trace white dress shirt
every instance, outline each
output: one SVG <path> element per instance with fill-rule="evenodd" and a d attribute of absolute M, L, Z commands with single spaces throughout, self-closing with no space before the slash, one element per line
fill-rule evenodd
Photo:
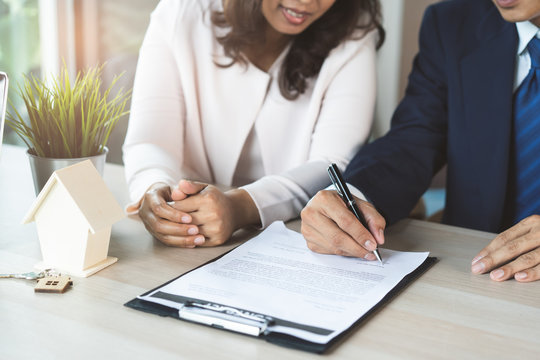
<path fill-rule="evenodd" d="M 516 90 L 525 78 L 530 70 L 531 66 L 531 62 L 529 53 L 527 49 L 528 44 L 535 36 L 540 38 L 540 31 L 538 27 L 529 21 L 525 21 L 516 23 L 516 26 L 519 38 L 514 85 L 514 90 Z"/>
<path fill-rule="evenodd" d="M 314 194 L 330 182 L 325 168 L 334 161 L 342 170 L 369 135 L 375 103 L 375 45 L 377 38 L 376 31 L 345 41 L 330 52 L 317 77 L 308 80 L 307 90 L 295 100 L 289 101 L 281 95 L 277 81 L 284 54 L 279 57 L 267 73 L 250 64 L 219 68 L 215 63 L 230 63 L 214 32 L 223 34 L 224 29 L 215 29 L 210 20 L 210 9 L 221 9 L 221 0 L 162 0 L 154 11 L 140 52 L 135 80 L 129 125 L 123 149 L 126 175 L 133 203 L 128 206 L 128 211 L 136 211 L 146 190 L 155 182 L 164 182 L 174 187 L 183 178 L 224 185 L 238 185 L 235 180 L 247 184 L 243 187 L 253 199 L 259 211 L 263 228 L 276 220 L 287 220 L 298 216 L 301 209 Z M 246 169 L 246 163 L 259 166 Z"/>

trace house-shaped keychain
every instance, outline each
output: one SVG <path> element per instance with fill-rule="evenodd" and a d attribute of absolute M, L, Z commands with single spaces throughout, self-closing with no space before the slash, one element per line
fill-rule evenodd
<path fill-rule="evenodd" d="M 52 268 L 74 276 L 86 277 L 116 262 L 117 258 L 107 256 L 112 225 L 116 222 L 125 217 L 124 212 L 89 159 L 74 165 L 55 171 L 48 180 L 24 219 L 22 223 L 36 222 L 38 235 L 43 258 L 43 262 L 36 265 L 39 269 Z"/>

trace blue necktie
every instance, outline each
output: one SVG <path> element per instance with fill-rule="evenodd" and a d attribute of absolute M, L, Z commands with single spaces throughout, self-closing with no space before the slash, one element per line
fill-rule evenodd
<path fill-rule="evenodd" d="M 514 177 L 515 181 L 514 188 L 515 194 L 514 223 L 515 223 L 532 214 L 540 214 L 540 39 L 534 37 L 527 46 L 531 60 L 531 69 L 515 93 L 514 102 L 514 162 L 515 170 Z"/>

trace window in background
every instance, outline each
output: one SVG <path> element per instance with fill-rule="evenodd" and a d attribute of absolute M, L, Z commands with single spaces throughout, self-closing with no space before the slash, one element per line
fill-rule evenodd
<path fill-rule="evenodd" d="M 150 14 L 160 0 L 0 0 L 0 70 L 8 73 L 10 80 L 10 98 L 18 108 L 23 108 L 17 93 L 17 85 L 22 81 L 22 74 L 34 74 L 39 77 L 46 78 L 57 73 L 64 62 L 72 75 L 91 66 L 105 63 L 103 78 L 104 85 L 108 86 L 115 75 L 124 74 L 117 86 L 128 89 L 132 87 L 139 49 L 149 22 Z M 110 137 L 108 161 L 121 163 L 121 148 L 127 127 L 128 118 L 121 119 Z M 3 139 L 8 143 L 20 144 L 20 140 L 7 128 Z"/>
<path fill-rule="evenodd" d="M 0 70 L 6 72 L 10 79 L 10 85 L 9 98 L 15 105 L 18 109 L 22 107 L 22 101 L 19 99 L 17 85 L 22 81 L 22 74 L 28 74 L 33 73 L 39 76 L 41 68 L 40 47 L 39 13 L 38 0 L 0 0 Z M 6 125 L 4 139 L 5 143 L 18 144 L 22 143 Z"/>
<path fill-rule="evenodd" d="M 77 30 L 76 40 L 77 48 L 76 52 L 77 62 L 77 68 L 82 69 L 100 63 L 105 63 L 103 80 L 106 87 L 111 82 L 115 75 L 124 74 L 117 85 L 128 89 L 132 88 L 139 50 L 150 19 L 150 14 L 160 0 L 75 0 L 75 22 Z M 121 147 L 123 143 L 128 121 L 127 115 L 118 122 L 117 126 L 111 135 L 108 145 L 109 150 L 108 162 L 122 163 Z"/>

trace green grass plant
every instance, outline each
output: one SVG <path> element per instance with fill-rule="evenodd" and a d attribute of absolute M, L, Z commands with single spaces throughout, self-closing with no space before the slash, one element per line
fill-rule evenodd
<path fill-rule="evenodd" d="M 128 113 L 125 109 L 132 92 L 120 89 L 114 97 L 110 96 L 112 89 L 121 76 L 115 76 L 109 87 L 102 92 L 102 74 L 103 66 L 90 68 L 83 73 L 79 72 L 72 83 L 67 70 L 64 65 L 59 76 L 55 77 L 49 84 L 33 75 L 24 77 L 23 84 L 18 86 L 18 92 L 24 103 L 28 116 L 27 122 L 11 103 L 12 112 L 8 111 L 6 122 L 27 145 L 31 154 L 42 157 L 53 158 L 79 158 L 97 155 L 103 152 L 112 131 L 120 118 Z"/>

